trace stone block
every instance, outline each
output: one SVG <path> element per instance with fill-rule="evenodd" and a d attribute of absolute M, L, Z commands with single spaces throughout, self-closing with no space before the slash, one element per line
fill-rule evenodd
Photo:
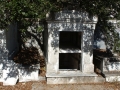
<path fill-rule="evenodd" d="M 107 76 L 106 78 L 106 82 L 120 82 L 120 76 Z"/>
<path fill-rule="evenodd" d="M 12 67 L 8 67 L 4 70 L 3 71 L 3 85 L 15 85 L 17 83 L 18 77 L 18 73 L 17 69 L 14 69 L 14 66 L 10 66 Z"/>
<path fill-rule="evenodd" d="M 10 72 L 8 68 L 7 70 L 3 70 L 3 85 L 15 85 L 17 83 L 18 79 L 18 73 L 16 73 L 17 71 L 18 70 L 14 71 L 16 70 L 11 71 Z"/>
<path fill-rule="evenodd" d="M 105 79 L 101 77 L 96 77 L 92 76 L 94 77 L 88 76 L 83 76 L 81 77 L 69 77 L 63 78 L 65 77 L 61 78 L 47 78 L 47 84 L 73 84 L 78 83 L 76 84 L 81 83 L 101 83 L 105 82 Z"/>
<path fill-rule="evenodd" d="M 14 62 L 12 61 L 14 60 L 3 60 L 3 85 L 15 85 L 17 83 L 18 77 L 18 70 L 19 64 L 17 64 Z"/>
<path fill-rule="evenodd" d="M 118 58 L 112 57 L 108 58 L 104 58 L 102 64 L 103 68 L 103 72 L 116 71 L 120 71 L 120 60 L 119 62 Z"/>
<path fill-rule="evenodd" d="M 84 64 L 83 67 L 83 72 L 92 72 L 90 73 L 94 72 L 94 65 L 92 64 Z"/>
<path fill-rule="evenodd" d="M 18 68 L 19 76 L 19 82 L 24 82 L 31 81 L 35 81 L 39 80 L 38 73 L 39 73 L 40 65 L 41 64 L 36 64 L 32 65 L 21 65 L 19 69 Z"/>
<path fill-rule="evenodd" d="M 24 82 L 31 81 L 35 81 L 39 80 L 39 79 L 38 75 L 39 71 L 38 69 L 30 69 L 20 68 L 19 70 L 18 68 L 19 74 L 19 82 Z"/>

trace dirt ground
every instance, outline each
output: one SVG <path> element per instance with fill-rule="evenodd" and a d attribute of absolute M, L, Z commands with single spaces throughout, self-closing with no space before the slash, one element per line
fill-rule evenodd
<path fill-rule="evenodd" d="M 89 83 L 85 84 L 66 84 L 60 85 L 62 84 L 56 85 L 50 85 L 46 84 L 46 81 L 36 81 L 32 82 L 20 83 L 15 84 L 17 85 L 11 86 L 3 86 L 1 82 L 0 85 L 0 90 L 120 90 L 120 83 L 102 83 L 96 84 L 94 83 L 88 84 Z"/>

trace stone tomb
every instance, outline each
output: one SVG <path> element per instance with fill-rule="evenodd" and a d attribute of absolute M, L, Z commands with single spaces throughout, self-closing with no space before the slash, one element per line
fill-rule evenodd
<path fill-rule="evenodd" d="M 96 36 L 95 39 L 94 44 L 95 42 L 95 46 L 99 46 L 96 48 L 96 50 L 94 50 L 94 63 L 96 68 L 100 69 L 100 70 L 104 75 L 107 82 L 115 82 L 120 81 L 120 75 L 119 77 L 120 73 L 119 75 L 120 71 L 120 57 L 119 53 L 117 53 L 119 51 L 119 47 L 114 48 L 116 47 L 112 46 L 112 50 L 111 47 L 110 49 L 111 45 L 109 46 L 110 45 L 105 45 L 105 41 L 103 40 L 104 36 L 100 31 L 98 32 L 97 32 L 95 36 Z M 115 33 L 116 31 L 119 35 L 120 37 L 120 29 L 119 24 L 120 20 L 108 20 L 109 24 L 110 22 L 112 26 L 113 25 L 115 29 Z M 113 50 L 113 48 L 116 49 L 116 52 Z M 106 49 L 107 46 L 107 51 Z M 103 37 L 100 37 L 101 36 Z M 98 44 L 99 42 L 99 45 Z"/>
<path fill-rule="evenodd" d="M 93 56 L 93 41 L 94 31 L 97 21 L 97 17 L 91 16 L 86 12 L 80 11 L 71 10 L 65 11 L 66 10 L 52 14 L 48 14 L 47 17 L 47 21 L 45 33 L 45 37 L 44 37 L 46 41 L 44 42 L 45 44 L 45 48 L 46 66 L 46 72 L 47 82 L 48 84 L 52 84 L 71 83 L 77 83 L 83 80 L 83 78 L 89 79 L 94 78 L 92 82 L 96 82 L 95 79 L 96 74 L 94 73 Z"/>
<path fill-rule="evenodd" d="M 16 24 L 12 24 L 9 26 L 9 30 L 7 31 L 4 30 L 0 30 L 0 82 L 3 82 L 3 85 L 15 85 L 18 81 L 21 82 L 34 81 L 39 80 L 39 75 L 38 77 L 40 66 L 40 64 L 31 65 L 27 66 L 25 64 L 25 66 L 21 64 L 15 63 L 13 60 L 13 56 L 18 52 L 18 48 L 17 35 L 16 37 L 17 33 L 17 28 Z"/>

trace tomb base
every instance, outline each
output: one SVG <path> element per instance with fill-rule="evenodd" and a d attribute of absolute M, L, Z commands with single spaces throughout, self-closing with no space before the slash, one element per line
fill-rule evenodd
<path fill-rule="evenodd" d="M 105 82 L 105 78 L 100 77 L 96 76 L 80 76 L 82 77 L 78 76 L 80 77 L 58 77 L 60 78 L 56 77 L 57 78 L 53 77 L 47 78 L 47 84 L 73 84 L 86 83 L 101 83 Z"/>

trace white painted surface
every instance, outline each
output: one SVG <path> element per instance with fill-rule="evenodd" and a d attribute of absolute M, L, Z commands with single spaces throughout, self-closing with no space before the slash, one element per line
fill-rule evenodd
<path fill-rule="evenodd" d="M 80 77 L 59 77 L 47 78 L 47 84 L 76 84 L 77 82 L 77 84 L 81 83 L 79 84 L 84 83 L 90 83 L 88 84 L 93 83 L 91 84 L 95 83 L 98 83 L 105 82 L 105 79 L 101 77 L 96 76 L 98 77 L 92 76 L 82 76 Z M 89 89 L 88 88 L 88 90 L 89 90 Z"/>
<path fill-rule="evenodd" d="M 120 76 L 107 76 L 106 79 L 107 82 L 120 82 Z"/>
<path fill-rule="evenodd" d="M 75 74 L 79 76 L 84 75 L 85 72 L 86 74 L 87 72 L 89 77 L 89 73 L 95 73 L 94 72 L 94 66 L 92 62 L 93 58 L 93 52 L 92 54 L 93 46 L 93 40 L 95 25 L 97 22 L 97 18 L 91 18 L 95 20 L 90 20 L 88 13 L 84 12 L 77 11 L 73 10 L 69 11 L 69 10 L 67 11 L 62 11 L 55 14 L 55 20 L 47 21 L 48 22 L 47 27 L 48 25 L 48 44 L 46 48 L 48 49 L 45 51 L 49 53 L 45 56 L 48 56 L 47 63 L 46 62 L 47 68 L 46 67 L 47 73 L 47 77 L 52 77 L 52 75 L 51 73 L 55 74 L 55 76 L 53 74 L 53 77 L 55 77 L 58 75 L 58 77 L 62 75 L 62 77 L 66 77 L 72 75 L 70 76 L 74 76 Z M 80 32 L 82 33 L 81 38 L 81 50 L 77 49 L 63 49 L 59 47 L 59 36 L 61 31 L 65 31 Z M 66 72 L 62 70 L 59 69 L 59 53 L 81 53 L 80 68 L 79 72 L 83 73 L 83 74 L 77 74 L 77 71 L 75 70 L 66 70 Z M 75 73 L 71 75 L 71 72 Z M 93 75 L 94 77 L 94 74 Z"/>
<path fill-rule="evenodd" d="M 15 85 L 18 79 L 18 77 L 10 77 L 12 78 L 7 78 L 7 79 L 3 81 L 3 85 Z"/>
<path fill-rule="evenodd" d="M 110 72 L 115 71 L 119 72 L 120 70 L 120 63 L 118 55 L 116 58 L 115 56 L 113 57 L 103 58 L 103 64 L 102 62 L 103 72 Z M 113 62 L 110 61 L 111 59 L 112 61 Z"/>
<path fill-rule="evenodd" d="M 120 62 L 113 62 L 108 65 L 107 66 L 106 68 L 110 71 L 120 71 Z"/>
<path fill-rule="evenodd" d="M 18 64 L 15 63 L 11 60 L 6 60 L 6 62 L 4 62 L 3 69 L 3 85 L 15 85 L 17 83 L 18 77 Z"/>
<path fill-rule="evenodd" d="M 38 74 L 39 70 L 31 69 L 26 69 L 22 68 L 24 69 L 18 69 L 19 73 L 19 82 L 24 82 L 31 81 L 35 81 L 39 80 Z"/>

